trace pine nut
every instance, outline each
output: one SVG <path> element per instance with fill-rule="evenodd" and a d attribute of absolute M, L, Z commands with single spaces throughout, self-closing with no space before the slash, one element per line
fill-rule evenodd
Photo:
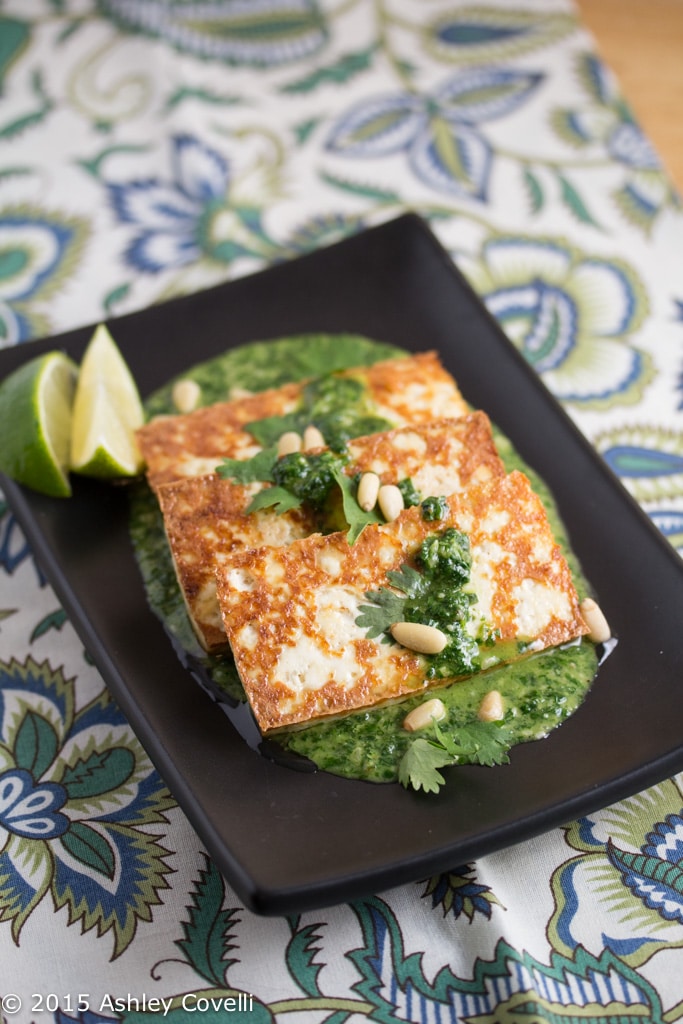
<path fill-rule="evenodd" d="M 380 485 L 380 478 L 375 472 L 364 472 L 361 477 L 358 485 L 357 496 L 357 500 L 361 509 L 366 512 L 370 512 L 375 506 L 377 502 Z"/>
<path fill-rule="evenodd" d="M 322 433 L 315 425 L 311 424 L 305 428 L 303 436 L 303 450 L 306 451 L 312 449 L 325 447 L 325 440 Z"/>
<path fill-rule="evenodd" d="M 175 383 L 172 390 L 172 401 L 177 410 L 182 414 L 188 413 L 197 408 L 201 395 L 201 390 L 199 385 L 193 380 L 188 378 L 184 378 Z"/>
<path fill-rule="evenodd" d="M 287 431 L 280 436 L 277 443 L 277 452 L 278 456 L 295 453 L 300 451 L 302 446 L 302 438 L 296 431 Z"/>
<path fill-rule="evenodd" d="M 611 636 L 611 631 L 603 612 L 598 604 L 591 598 L 586 598 L 581 602 L 580 609 L 581 615 L 589 631 L 588 635 L 589 639 L 595 643 L 605 643 Z"/>
<path fill-rule="evenodd" d="M 418 653 L 431 654 L 439 653 L 444 649 L 448 641 L 447 635 L 437 628 L 423 623 L 407 622 L 396 622 L 390 627 L 390 631 L 395 640 L 401 645 Z"/>
<path fill-rule="evenodd" d="M 447 715 L 446 709 L 442 701 L 438 698 L 433 698 L 417 706 L 408 713 L 403 721 L 403 727 L 406 731 L 413 732 L 420 730 L 428 726 L 434 721 L 442 721 Z"/>
<path fill-rule="evenodd" d="M 379 487 L 377 500 L 381 512 L 387 522 L 393 522 L 405 508 L 403 496 L 400 490 L 396 485 L 386 484 Z"/>
<path fill-rule="evenodd" d="M 495 690 L 491 690 L 485 695 L 480 704 L 477 715 L 480 720 L 484 722 L 497 721 L 502 720 L 505 714 L 503 698 L 499 691 Z"/>

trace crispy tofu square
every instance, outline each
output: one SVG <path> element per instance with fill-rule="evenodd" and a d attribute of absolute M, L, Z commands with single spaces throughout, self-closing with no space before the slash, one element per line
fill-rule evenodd
<path fill-rule="evenodd" d="M 425 538 L 452 527 L 468 535 L 471 554 L 471 573 L 468 587 L 476 596 L 467 628 L 473 637 L 497 636 L 495 650 L 501 663 L 520 657 L 517 640 L 533 651 L 567 642 L 586 633 L 569 569 L 553 537 L 544 509 L 524 474 L 514 472 L 449 497 L 447 516 L 438 522 L 425 521 L 419 506 L 407 509 L 393 522 L 366 528 L 352 547 L 343 534 L 315 535 L 280 548 L 264 548 L 228 557 L 217 567 L 217 590 L 225 627 L 240 677 L 263 734 L 378 705 L 452 680 L 429 678 L 429 658 L 376 635 L 358 620 L 371 592 L 392 588 L 392 574 L 416 563 L 416 556 Z"/>
<path fill-rule="evenodd" d="M 271 507 L 247 513 L 249 502 L 261 485 L 245 485 L 211 475 L 203 477 L 191 477 L 160 486 L 157 492 L 177 576 L 196 634 L 205 649 L 218 653 L 227 643 L 215 592 L 214 569 L 217 561 L 236 550 L 247 550 L 265 545 L 280 546 L 315 532 L 320 526 L 312 510 L 304 506 L 278 514 Z M 478 412 L 454 420 L 444 419 L 356 439 L 348 445 L 350 460 L 344 471 L 351 477 L 368 469 L 376 472 L 383 483 L 396 483 L 408 477 L 423 496 L 450 494 L 460 490 L 472 480 L 482 480 L 504 475 L 504 467 L 496 451 L 488 419 L 484 413 Z"/>
<path fill-rule="evenodd" d="M 300 408 L 307 382 L 298 382 L 244 397 L 204 407 L 183 415 L 158 417 L 142 427 L 137 433 L 138 444 L 147 466 L 147 479 L 155 491 L 161 484 L 183 477 L 206 475 L 213 472 L 222 458 L 248 459 L 260 450 L 260 445 L 246 428 L 249 423 L 296 412 Z M 452 377 L 443 367 L 436 353 L 428 352 L 379 362 L 371 366 L 338 371 L 335 376 L 356 378 L 366 384 L 368 404 L 374 415 L 395 426 L 466 414 L 468 408 Z"/>

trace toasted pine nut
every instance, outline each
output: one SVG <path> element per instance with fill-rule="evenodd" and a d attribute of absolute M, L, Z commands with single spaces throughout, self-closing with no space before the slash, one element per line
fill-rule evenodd
<path fill-rule="evenodd" d="M 408 713 L 403 721 L 403 728 L 407 731 L 412 732 L 420 730 L 431 724 L 434 721 L 439 721 L 445 718 L 447 713 L 443 702 L 438 698 L 433 698 L 417 706 Z"/>
<path fill-rule="evenodd" d="M 357 500 L 360 507 L 363 511 L 370 512 L 376 506 L 380 485 L 380 478 L 375 472 L 366 472 L 362 474 L 359 482 L 357 492 Z"/>
<path fill-rule="evenodd" d="M 239 400 L 253 396 L 254 392 L 248 389 L 239 386 L 235 386 L 230 389 L 228 393 L 228 398 L 230 401 Z"/>
<path fill-rule="evenodd" d="M 401 645 L 418 653 L 431 654 L 436 654 L 444 649 L 448 641 L 447 635 L 437 628 L 427 624 L 412 622 L 396 622 L 390 627 L 390 631 L 395 640 Z"/>
<path fill-rule="evenodd" d="M 193 380 L 188 378 L 184 378 L 177 381 L 174 385 L 172 391 L 172 401 L 179 413 L 188 413 L 192 411 L 197 407 L 201 394 L 200 386 Z"/>
<path fill-rule="evenodd" d="M 480 704 L 477 714 L 479 719 L 485 722 L 502 720 L 505 713 L 503 699 L 501 693 L 496 690 L 491 690 L 485 695 Z"/>
<path fill-rule="evenodd" d="M 405 507 L 403 496 L 399 488 L 395 485 L 390 484 L 386 484 L 379 487 L 377 500 L 382 514 L 387 522 L 395 520 Z"/>
<path fill-rule="evenodd" d="M 302 437 L 295 431 L 285 431 L 279 438 L 277 444 L 277 452 L 278 456 L 295 453 L 300 451 L 302 446 Z"/>
<path fill-rule="evenodd" d="M 303 436 L 303 450 L 307 451 L 311 449 L 325 447 L 325 440 L 322 433 L 315 425 L 311 424 L 305 428 Z"/>
<path fill-rule="evenodd" d="M 588 635 L 589 639 L 595 643 L 605 643 L 611 636 L 611 631 L 603 612 L 598 604 L 591 598 L 586 598 L 581 602 L 580 609 L 580 613 L 589 631 Z"/>

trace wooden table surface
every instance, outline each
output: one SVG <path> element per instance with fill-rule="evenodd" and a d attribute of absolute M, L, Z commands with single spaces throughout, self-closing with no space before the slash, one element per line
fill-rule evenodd
<path fill-rule="evenodd" d="M 615 73 L 623 91 L 639 123 L 655 146 L 679 192 L 683 195 L 683 0 L 576 0 L 584 23 L 593 34 L 599 52 Z"/>

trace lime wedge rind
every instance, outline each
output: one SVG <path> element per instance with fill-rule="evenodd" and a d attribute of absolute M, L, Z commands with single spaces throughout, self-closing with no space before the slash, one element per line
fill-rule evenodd
<path fill-rule="evenodd" d="M 39 492 L 56 497 L 69 497 L 71 492 L 68 470 L 72 409 L 78 371 L 76 364 L 60 350 L 31 358 L 0 383 L 0 468 L 7 476 Z"/>

